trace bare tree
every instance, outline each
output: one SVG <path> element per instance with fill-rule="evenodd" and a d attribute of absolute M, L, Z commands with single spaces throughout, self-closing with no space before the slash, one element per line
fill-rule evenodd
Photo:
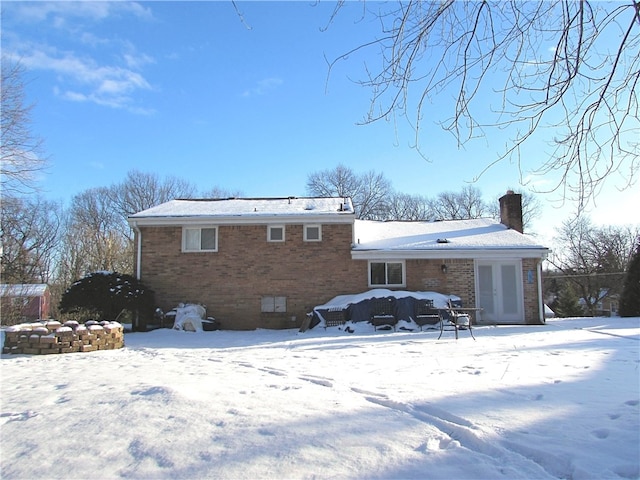
<path fill-rule="evenodd" d="M 372 171 L 359 175 L 343 165 L 339 165 L 332 170 L 326 170 L 309 174 L 307 181 L 307 192 L 311 195 L 321 197 L 348 197 L 352 199 L 357 217 L 363 219 L 384 219 L 387 215 L 387 200 L 392 192 L 391 183 L 383 174 Z"/>
<path fill-rule="evenodd" d="M 444 192 L 439 194 L 431 203 L 432 208 L 437 218 L 443 220 L 453 220 L 481 218 L 489 213 L 490 207 L 483 201 L 481 191 L 473 186 L 466 186 L 459 192 Z"/>
<path fill-rule="evenodd" d="M 231 198 L 235 198 L 240 197 L 244 194 L 239 190 L 230 190 L 226 189 L 216 186 L 202 192 L 202 198 L 218 199 Z"/>
<path fill-rule="evenodd" d="M 166 177 L 163 181 L 156 173 L 147 173 L 136 170 L 131 170 L 124 181 L 109 188 L 106 193 L 125 224 L 128 216 L 157 205 L 178 198 L 192 198 L 195 194 L 195 186 L 186 180 L 173 176 Z"/>
<path fill-rule="evenodd" d="M 360 186 L 360 181 L 357 175 L 349 168 L 340 164 L 332 170 L 326 170 L 312 173 L 308 175 L 307 184 L 307 191 L 312 195 L 320 197 L 331 197 L 335 196 L 342 197 L 354 197 Z"/>
<path fill-rule="evenodd" d="M 106 186 L 87 190 L 73 197 L 66 224 L 63 250 L 60 261 L 60 273 L 61 281 L 68 283 L 96 271 L 116 271 L 122 273 L 131 273 L 133 269 L 132 259 L 133 255 L 132 244 L 127 237 L 123 227 L 122 215 L 113 206 L 110 196 L 110 191 Z"/>
<path fill-rule="evenodd" d="M 560 274 L 560 278 L 572 284 L 573 288 L 591 315 L 597 314 L 597 306 L 603 299 L 620 294 L 626 269 L 632 255 L 635 242 L 640 232 L 639 227 L 595 227 L 587 217 L 579 217 L 574 220 L 565 222 L 559 230 L 557 238 L 558 245 L 549 260 Z"/>
<path fill-rule="evenodd" d="M 428 221 L 435 218 L 435 214 L 428 199 L 418 195 L 413 195 L 401 193 L 393 193 L 390 197 L 387 203 L 387 220 L 418 221 Z"/>
<path fill-rule="evenodd" d="M 49 281 L 51 275 L 59 240 L 58 235 L 61 226 L 62 212 L 60 205 L 37 197 L 21 198 L 23 197 L 4 196 L 0 205 L 1 221 L 0 235 L 1 243 L 1 274 L 3 283 L 45 283 Z"/>
<path fill-rule="evenodd" d="M 31 111 L 34 105 L 26 105 L 24 91 L 24 70 L 20 63 L 14 63 L 7 56 L 2 56 L 1 63 L 1 88 L 0 131 L 0 184 L 4 195 L 10 194 L 29 193 L 35 190 L 36 175 L 46 167 L 46 161 L 41 155 L 42 140 L 31 132 Z"/>
<path fill-rule="evenodd" d="M 456 138 L 459 146 L 494 129 L 505 130 L 511 138 L 496 160 L 485 166 L 485 170 L 504 159 L 516 161 L 522 171 L 530 170 L 541 175 L 556 174 L 559 180 L 549 191 L 561 191 L 565 199 L 577 201 L 580 210 L 592 199 L 614 171 L 627 188 L 634 183 L 640 163 L 640 122 L 638 98 L 640 71 L 640 3 L 636 0 L 620 2 L 591 2 L 587 0 L 539 1 L 500 0 L 461 2 L 408 0 L 389 5 L 367 6 L 365 15 L 376 15 L 381 25 L 381 35 L 370 42 L 356 47 L 330 63 L 330 70 L 338 62 L 366 49 L 379 49 L 380 66 L 366 65 L 366 78 L 360 83 L 372 90 L 371 109 L 364 123 L 397 116 L 407 118 L 415 131 L 415 146 L 423 152 L 421 133 L 425 122 L 435 119 L 429 103 L 444 95 L 452 96 L 451 112 L 437 119 L 442 127 Z M 535 168 L 527 165 L 520 156 L 522 148 L 538 138 L 546 141 L 552 148 Z M 341 0 L 333 13 L 337 15 L 345 2 Z"/>

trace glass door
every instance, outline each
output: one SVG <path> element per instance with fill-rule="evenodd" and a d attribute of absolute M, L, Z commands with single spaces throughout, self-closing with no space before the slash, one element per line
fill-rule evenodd
<path fill-rule="evenodd" d="M 478 301 L 478 306 L 483 310 L 477 315 L 481 322 L 490 323 L 520 323 L 524 320 L 523 309 L 523 291 L 521 267 L 521 261 L 484 261 L 476 263 L 476 289 Z"/>

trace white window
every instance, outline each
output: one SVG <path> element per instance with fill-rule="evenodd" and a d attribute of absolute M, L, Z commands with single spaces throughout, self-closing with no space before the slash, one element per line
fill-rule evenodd
<path fill-rule="evenodd" d="M 204 227 L 190 228 L 185 227 L 183 230 L 183 252 L 216 252 L 218 248 L 218 243 L 217 227 Z"/>
<path fill-rule="evenodd" d="M 317 241 L 321 241 L 321 225 L 304 225 L 304 241 L 312 242 Z"/>
<path fill-rule="evenodd" d="M 286 312 L 286 297 L 282 296 L 264 296 L 261 300 L 261 311 L 269 313 L 274 312 Z"/>
<path fill-rule="evenodd" d="M 285 242 L 285 227 L 282 225 L 272 225 L 268 227 L 268 242 Z"/>
<path fill-rule="evenodd" d="M 371 261 L 369 264 L 369 286 L 405 286 L 405 267 L 404 262 L 381 262 Z"/>

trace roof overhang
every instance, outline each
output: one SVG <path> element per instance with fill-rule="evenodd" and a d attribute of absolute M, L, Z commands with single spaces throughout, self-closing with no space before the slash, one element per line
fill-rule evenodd
<path fill-rule="evenodd" d="M 351 254 L 353 260 L 400 260 L 423 259 L 485 259 L 528 258 L 545 259 L 548 255 L 550 250 L 546 248 L 519 248 L 515 247 L 511 248 L 505 247 L 494 248 L 488 247 L 478 247 L 476 248 L 442 249 L 416 250 L 400 250 L 352 249 Z"/>
<path fill-rule="evenodd" d="M 313 224 L 317 223 L 326 224 L 353 224 L 356 216 L 352 213 L 341 213 L 339 214 L 312 214 L 290 215 L 252 215 L 214 216 L 168 216 L 164 217 L 152 216 L 147 217 L 137 216 L 129 217 L 128 222 L 131 227 L 158 226 L 160 227 L 169 226 L 210 225 L 255 225 L 278 224 Z"/>

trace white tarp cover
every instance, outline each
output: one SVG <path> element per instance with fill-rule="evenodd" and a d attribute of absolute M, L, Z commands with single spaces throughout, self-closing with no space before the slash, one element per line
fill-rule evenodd
<path fill-rule="evenodd" d="M 176 314 L 173 329 L 199 332 L 203 331 L 202 321 L 206 315 L 206 310 L 202 305 L 194 304 L 181 304 L 175 308 Z"/>

